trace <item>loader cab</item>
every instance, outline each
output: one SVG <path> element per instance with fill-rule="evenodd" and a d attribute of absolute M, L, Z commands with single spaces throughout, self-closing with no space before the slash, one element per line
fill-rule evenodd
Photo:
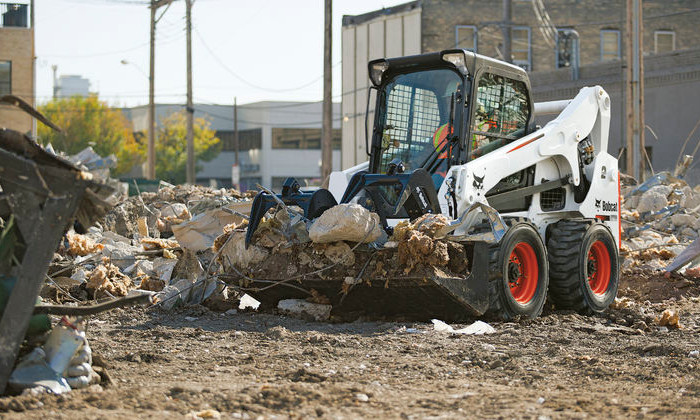
<path fill-rule="evenodd" d="M 469 160 L 477 158 L 506 145 L 526 135 L 532 123 L 532 107 L 529 82 L 525 72 L 520 69 L 516 70 L 502 63 L 495 65 L 485 63 L 478 68 L 474 78 L 476 86 L 472 93 L 469 126 L 470 135 L 467 139 L 469 144 Z"/>
<path fill-rule="evenodd" d="M 422 167 L 432 175 L 438 189 L 450 165 L 465 163 L 499 148 L 527 134 L 533 120 L 529 81 L 525 71 L 516 66 L 463 50 L 446 50 L 441 52 L 414 56 L 374 60 L 369 63 L 369 72 L 373 87 L 377 91 L 376 110 L 372 133 L 369 172 L 384 174 L 393 170 L 392 162 L 401 161 L 406 172 Z"/>

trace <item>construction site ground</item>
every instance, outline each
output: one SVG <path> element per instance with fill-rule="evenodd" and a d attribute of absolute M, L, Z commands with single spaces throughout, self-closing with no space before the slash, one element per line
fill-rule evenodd
<path fill-rule="evenodd" d="M 102 385 L 61 395 L 26 395 L 0 398 L 0 419 L 54 418 L 59 419 L 139 418 L 148 419 L 195 418 L 218 414 L 223 418 L 465 418 L 700 418 L 700 359 L 694 351 L 700 349 L 700 281 L 681 278 L 667 279 L 638 272 L 625 274 L 619 293 L 628 308 L 609 309 L 602 315 L 586 316 L 547 309 L 537 320 L 508 323 L 492 323 L 497 332 L 489 335 L 452 335 L 435 331 L 430 323 L 365 321 L 346 323 L 315 323 L 264 312 L 217 313 L 196 305 L 169 312 L 136 308 L 117 310 L 94 317 L 87 330 L 96 356 L 94 364 L 105 368 Z M 680 312 L 682 329 L 658 327 L 651 317 L 670 307 Z"/>

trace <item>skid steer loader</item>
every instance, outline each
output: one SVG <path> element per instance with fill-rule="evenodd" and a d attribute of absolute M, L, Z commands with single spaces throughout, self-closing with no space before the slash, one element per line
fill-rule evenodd
<path fill-rule="evenodd" d="M 358 203 L 378 214 L 387 233 L 399 220 L 414 219 L 426 213 L 441 213 L 451 220 L 438 234 L 468 246 L 469 275 L 465 278 L 395 279 L 386 288 L 361 285 L 340 300 L 348 310 L 373 308 L 372 312 L 392 314 L 420 307 L 425 315 L 457 319 L 465 315 L 490 314 L 498 318 L 536 317 L 542 312 L 547 296 L 556 307 L 586 312 L 602 312 L 616 297 L 619 278 L 620 216 L 618 160 L 607 153 L 611 98 L 600 86 L 584 87 L 572 100 L 533 103 L 527 74 L 522 68 L 467 51 L 454 49 L 414 56 L 369 61 L 369 74 L 376 99 L 373 127 L 365 139 L 369 160 L 362 164 L 330 175 L 329 188 L 304 193 L 294 179 L 287 179 L 280 196 L 261 191 L 254 200 L 246 240 L 246 247 L 265 212 L 280 202 L 300 206 L 310 221 L 338 203 Z M 338 304 L 342 280 L 304 278 L 301 285 L 323 292 Z M 269 303 L 293 295 L 295 290 L 267 288 L 253 297 Z M 534 125 L 535 114 L 559 114 L 542 128 Z"/>

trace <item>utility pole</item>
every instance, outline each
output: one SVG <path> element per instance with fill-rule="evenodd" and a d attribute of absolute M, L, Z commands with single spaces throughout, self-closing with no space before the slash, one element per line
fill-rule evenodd
<path fill-rule="evenodd" d="M 51 66 L 53 74 L 53 100 L 57 100 L 58 84 L 57 86 L 58 81 L 57 76 L 57 64 L 56 66 L 55 64 Z"/>
<path fill-rule="evenodd" d="M 642 181 L 644 177 L 645 165 L 644 132 L 645 128 L 644 117 L 644 88 L 643 53 L 642 0 L 626 0 L 626 51 L 625 55 L 626 73 L 625 103 L 626 109 L 626 162 L 627 172 L 633 175 L 637 180 Z"/>
<path fill-rule="evenodd" d="M 322 139 L 321 145 L 322 151 L 321 178 L 324 186 L 327 186 L 328 181 L 332 168 L 332 98 L 331 94 L 332 88 L 332 9 L 332 0 L 325 0 L 324 15 L 324 51 L 323 96 Z"/>
<path fill-rule="evenodd" d="M 636 34 L 638 45 L 637 53 L 638 55 L 638 99 L 637 104 L 638 118 L 637 127 L 638 125 L 639 146 L 640 152 L 644 157 L 639 159 L 639 171 L 641 180 L 645 180 L 646 174 L 646 159 L 650 159 L 646 152 L 645 143 L 645 130 L 646 126 L 645 122 L 644 103 L 645 86 L 644 85 L 644 69 L 643 38 L 644 33 L 643 24 L 643 0 L 638 0 L 637 32 Z"/>
<path fill-rule="evenodd" d="M 155 68 L 155 33 L 156 23 L 160 18 L 156 19 L 156 11 L 159 7 L 168 6 L 175 0 L 150 0 L 150 57 L 149 80 L 149 98 L 148 121 L 148 138 L 147 161 L 147 170 L 146 179 L 155 179 L 155 145 L 156 141 L 155 124 L 154 80 Z"/>
<path fill-rule="evenodd" d="M 157 7 L 155 0 L 151 0 L 150 11 L 150 56 L 149 79 L 149 97 L 148 120 L 148 137 L 147 160 L 147 174 L 146 178 L 151 180 L 155 179 L 155 114 L 154 91 L 155 55 L 155 27 L 156 23 L 155 18 Z"/>
<path fill-rule="evenodd" d="M 35 40 L 36 36 L 35 25 L 35 4 L 34 0 L 30 0 L 30 16 L 31 36 L 32 52 L 31 50 L 32 58 L 32 106 L 37 107 L 36 96 L 36 59 Z M 32 138 L 37 139 L 37 127 L 36 118 L 32 118 Z"/>
<path fill-rule="evenodd" d="M 502 25 L 503 39 L 503 58 L 505 62 L 512 63 L 512 30 L 511 32 L 512 24 L 512 0 L 503 0 L 503 21 Z"/>
<path fill-rule="evenodd" d="M 235 162 L 232 174 L 233 187 L 240 191 L 240 170 L 239 151 L 240 147 L 239 138 L 238 126 L 237 111 L 237 99 L 235 96 L 234 99 L 233 115 L 234 121 L 234 142 Z"/>
<path fill-rule="evenodd" d="M 186 22 L 187 62 L 187 104 L 186 108 L 187 118 L 187 129 L 186 148 L 187 152 L 186 181 L 189 184 L 195 184 L 195 158 L 193 132 L 193 116 L 194 112 L 192 96 L 192 65 L 191 42 L 191 10 L 193 0 L 185 0 L 186 6 Z"/>

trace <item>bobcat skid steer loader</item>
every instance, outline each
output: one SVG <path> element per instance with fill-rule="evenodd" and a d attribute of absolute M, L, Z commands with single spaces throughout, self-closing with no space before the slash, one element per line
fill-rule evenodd
<path fill-rule="evenodd" d="M 387 233 L 402 219 L 415 219 L 426 213 L 441 213 L 451 220 L 438 235 L 466 246 L 469 273 L 465 278 L 394 279 L 384 287 L 357 285 L 344 297 L 342 279 L 301 278 L 299 287 L 313 288 L 330 298 L 335 310 L 364 310 L 380 314 L 403 314 L 419 307 L 423 318 L 433 316 L 456 319 L 469 315 L 490 315 L 497 318 L 538 317 L 548 297 L 557 307 L 586 312 L 602 312 L 616 297 L 619 278 L 620 213 L 618 164 L 616 158 L 607 153 L 610 116 L 610 96 L 599 86 L 582 88 L 572 100 L 533 103 L 527 73 L 519 67 L 464 50 L 449 50 L 414 56 L 374 60 L 369 63 L 369 73 L 376 100 L 373 127 L 365 139 L 369 161 L 330 176 L 329 188 L 304 193 L 294 179 L 288 179 L 280 196 L 261 191 L 254 201 L 246 239 L 246 247 L 265 212 L 280 202 L 300 206 L 310 221 L 338 203 L 357 203 L 377 213 Z M 304 297 L 291 288 L 267 288 L 253 297 L 272 304 L 281 298 Z M 534 125 L 535 114 L 559 114 L 542 128 Z"/>

